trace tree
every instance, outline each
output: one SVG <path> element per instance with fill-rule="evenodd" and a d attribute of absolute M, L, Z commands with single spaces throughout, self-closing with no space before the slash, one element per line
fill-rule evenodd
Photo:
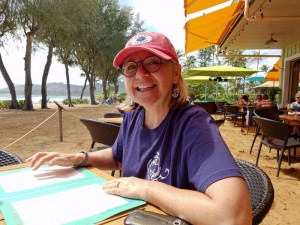
<path fill-rule="evenodd" d="M 256 70 L 260 69 L 259 68 L 259 64 L 261 60 L 262 62 L 263 58 L 264 57 L 260 56 L 265 54 L 262 54 L 260 50 L 257 51 L 253 51 L 253 55 L 255 55 L 255 57 L 250 58 L 250 62 L 256 62 Z"/>
<path fill-rule="evenodd" d="M 25 66 L 25 91 L 24 89 L 25 101 L 23 110 L 33 110 L 32 97 L 32 89 L 31 66 L 31 59 L 34 39 L 41 26 L 43 26 L 45 19 L 45 15 L 50 6 L 50 1 L 38 0 L 33 1 L 29 0 L 20 0 L 17 5 L 18 9 L 17 17 L 18 25 L 20 25 L 23 31 L 26 38 L 26 48 L 24 60 Z"/>
<path fill-rule="evenodd" d="M 210 47 L 202 49 L 197 52 L 197 58 L 199 62 L 199 66 L 201 67 L 205 67 L 214 65 L 215 59 L 215 48 L 214 46 L 210 46 Z"/>
<path fill-rule="evenodd" d="M 187 56 L 185 61 L 183 63 L 183 70 L 186 70 L 197 67 L 197 58 L 193 55 L 189 56 Z"/>
<path fill-rule="evenodd" d="M 14 6 L 14 1 L 10 0 L 4 0 L 0 1 L 0 46 L 4 46 L 4 36 L 15 31 L 16 29 L 16 22 L 14 19 L 14 10 L 15 4 Z M 0 70 L 5 81 L 9 89 L 11 97 L 11 103 L 10 108 L 17 109 L 19 108 L 15 89 L 14 84 L 11 79 L 7 71 L 2 59 L 1 52 L 0 55 Z"/>

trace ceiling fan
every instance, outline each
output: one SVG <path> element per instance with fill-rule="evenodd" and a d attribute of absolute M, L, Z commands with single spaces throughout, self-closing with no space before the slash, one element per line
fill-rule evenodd
<path fill-rule="evenodd" d="M 271 38 L 265 42 L 266 45 L 270 45 L 274 43 L 279 42 L 277 40 L 273 39 L 273 33 L 271 33 Z"/>

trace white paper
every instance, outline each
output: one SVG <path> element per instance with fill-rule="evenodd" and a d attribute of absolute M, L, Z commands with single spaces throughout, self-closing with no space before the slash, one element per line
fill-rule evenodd
<path fill-rule="evenodd" d="M 110 195 L 106 194 L 102 189 L 100 184 L 93 184 L 81 187 L 51 194 L 20 201 L 14 202 L 12 204 L 15 208 L 24 224 L 25 225 L 57 225 L 78 220 L 89 217 L 115 207 L 128 203 L 126 200 L 118 196 Z"/>
<path fill-rule="evenodd" d="M 71 167 L 66 167 L 54 166 L 52 167 L 42 167 L 35 171 L 29 170 L 21 171 L 23 172 L 5 174 L 0 176 L 0 183 L 3 189 L 6 193 L 14 192 L 24 190 L 35 188 L 60 182 L 62 182 L 79 179 L 84 177 L 84 174 Z"/>

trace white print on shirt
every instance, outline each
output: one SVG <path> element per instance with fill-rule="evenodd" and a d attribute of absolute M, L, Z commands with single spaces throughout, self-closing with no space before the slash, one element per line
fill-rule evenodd
<path fill-rule="evenodd" d="M 166 178 L 169 174 L 169 169 L 165 169 L 164 174 L 165 176 L 162 175 L 161 170 L 160 163 L 160 159 L 159 152 L 157 152 L 153 159 L 149 160 L 149 162 L 147 164 L 147 174 L 148 180 L 157 181 L 158 179 L 162 180 L 166 179 Z"/>

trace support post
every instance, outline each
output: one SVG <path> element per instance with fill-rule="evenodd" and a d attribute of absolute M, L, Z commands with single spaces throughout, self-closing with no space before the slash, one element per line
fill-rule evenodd
<path fill-rule="evenodd" d="M 63 142 L 63 132 L 62 117 L 62 110 L 68 111 L 63 107 L 63 106 L 58 103 L 59 102 L 54 101 L 54 103 L 58 106 L 59 114 L 59 138 L 60 142 Z"/>

